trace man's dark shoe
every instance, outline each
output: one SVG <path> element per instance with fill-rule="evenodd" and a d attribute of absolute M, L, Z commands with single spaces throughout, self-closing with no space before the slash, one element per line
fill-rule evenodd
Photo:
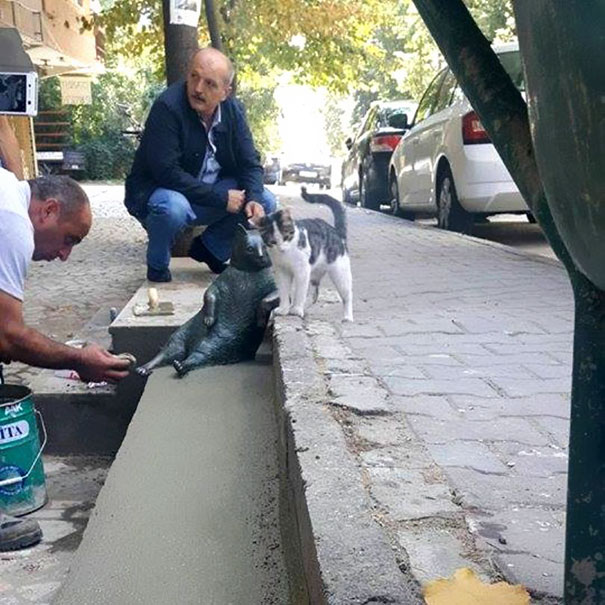
<path fill-rule="evenodd" d="M 42 532 L 37 522 L 32 519 L 16 518 L 0 512 L 0 552 L 13 551 L 32 546 L 38 543 L 42 537 Z"/>
<path fill-rule="evenodd" d="M 216 258 L 207 248 L 199 236 L 193 239 L 189 252 L 189 257 L 199 262 L 205 262 L 213 273 L 218 274 L 222 273 L 227 268 L 228 264 Z"/>
<path fill-rule="evenodd" d="M 168 282 L 172 281 L 171 271 L 168 268 L 160 270 L 155 269 L 149 266 L 148 265 L 147 272 L 147 280 L 151 282 Z"/>

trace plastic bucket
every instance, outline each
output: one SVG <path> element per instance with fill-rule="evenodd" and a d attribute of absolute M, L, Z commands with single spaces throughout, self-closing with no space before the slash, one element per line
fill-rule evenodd
<path fill-rule="evenodd" d="M 46 442 L 46 432 L 41 414 L 35 409 L 31 390 L 21 385 L 0 384 L 0 511 L 12 515 L 22 515 L 38 509 L 48 502 L 41 454 Z M 39 418 L 43 433 L 43 442 L 40 446 L 36 416 Z"/>

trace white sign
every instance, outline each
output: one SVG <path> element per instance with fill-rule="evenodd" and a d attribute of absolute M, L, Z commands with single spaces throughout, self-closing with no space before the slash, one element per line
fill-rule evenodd
<path fill-rule="evenodd" d="M 197 27 L 198 25 L 201 9 L 201 0 L 170 0 L 170 24 L 185 25 Z"/>
<path fill-rule="evenodd" d="M 13 441 L 20 440 L 28 436 L 29 432 L 29 425 L 27 421 L 23 420 L 14 423 L 0 426 L 0 444 L 8 443 Z"/>
<path fill-rule="evenodd" d="M 62 104 L 67 105 L 87 105 L 92 103 L 91 81 L 89 77 L 68 76 L 58 78 L 60 81 Z"/>

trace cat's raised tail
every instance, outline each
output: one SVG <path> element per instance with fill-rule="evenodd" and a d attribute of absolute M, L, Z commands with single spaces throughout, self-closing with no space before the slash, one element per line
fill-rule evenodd
<path fill-rule="evenodd" d="M 346 210 L 341 202 L 329 195 L 325 194 L 316 194 L 308 193 L 305 186 L 301 186 L 301 195 L 304 200 L 311 203 L 327 205 L 331 209 L 334 216 L 334 228 L 346 243 L 347 237 L 347 231 Z"/>

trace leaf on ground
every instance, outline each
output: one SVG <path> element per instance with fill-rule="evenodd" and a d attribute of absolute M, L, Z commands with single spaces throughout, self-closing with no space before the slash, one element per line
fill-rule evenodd
<path fill-rule="evenodd" d="M 436 579 L 425 586 L 424 593 L 425 602 L 429 605 L 529 605 L 530 597 L 526 590 L 520 585 L 511 585 L 505 582 L 499 582 L 495 584 L 486 584 L 476 577 L 473 571 L 467 568 L 461 568 L 456 571 L 451 579 Z"/>

